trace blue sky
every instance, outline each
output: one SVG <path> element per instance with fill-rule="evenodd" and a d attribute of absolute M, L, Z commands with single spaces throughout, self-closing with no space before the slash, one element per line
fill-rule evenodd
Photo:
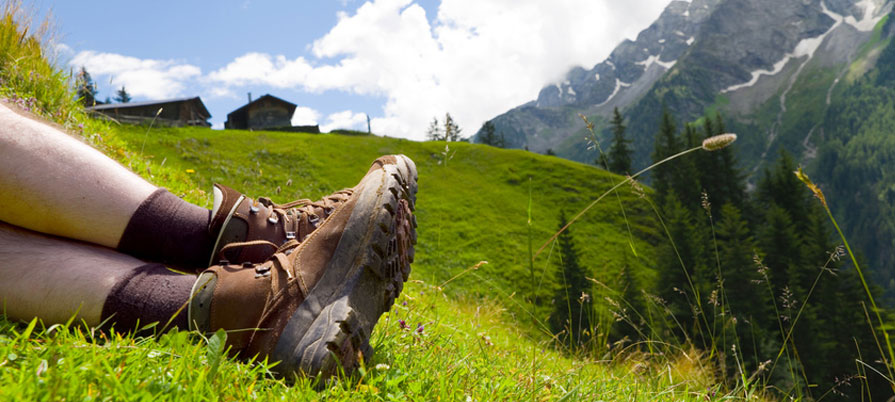
<path fill-rule="evenodd" d="M 298 104 L 294 124 L 320 124 L 324 130 L 339 128 L 366 128 L 366 113 L 371 116 L 374 133 L 422 140 L 431 118 L 450 112 L 468 135 L 474 133 L 485 120 L 536 97 L 539 88 L 562 79 L 564 73 L 577 64 L 588 68 L 605 58 L 614 46 L 625 37 L 632 38 L 656 18 L 669 0 L 417 0 L 324 0 L 318 1 L 248 0 L 196 1 L 35 1 L 30 5 L 42 15 L 51 9 L 57 33 L 56 45 L 60 64 L 87 68 L 99 86 L 99 98 L 114 97 L 114 90 L 124 85 L 136 101 L 199 95 L 212 114 L 213 127 L 221 127 L 228 113 L 246 103 L 248 91 L 255 97 L 268 93 Z"/>

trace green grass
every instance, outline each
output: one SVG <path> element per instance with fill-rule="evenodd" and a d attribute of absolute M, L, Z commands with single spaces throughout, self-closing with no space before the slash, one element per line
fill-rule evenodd
<path fill-rule="evenodd" d="M 136 169 L 143 176 L 161 186 L 169 186 L 192 202 L 209 207 L 212 183 L 219 182 L 238 189 L 251 196 L 269 195 L 278 203 L 304 197 L 315 199 L 336 190 L 355 185 L 373 160 L 383 154 L 404 153 L 416 161 L 420 175 L 420 189 L 416 213 L 420 224 L 417 260 L 414 265 L 414 278 L 439 284 L 482 260 L 490 262 L 478 270 L 455 280 L 451 294 L 496 295 L 528 297 L 534 290 L 543 301 L 552 298 L 552 265 L 544 266 L 545 259 L 539 259 L 538 270 L 547 282 L 533 289 L 528 277 L 526 228 L 529 178 L 533 187 L 534 240 L 540 245 L 556 231 L 561 210 L 572 216 L 609 187 L 608 173 L 586 165 L 518 150 L 506 150 L 464 143 L 451 144 L 452 159 L 444 166 L 442 154 L 444 143 L 422 143 L 392 138 L 239 131 L 215 131 L 203 128 L 153 129 L 147 135 L 144 127 L 120 126 L 112 131 L 132 149 L 140 149 L 145 141 L 144 157 L 149 160 L 148 168 Z M 623 219 L 616 202 L 599 204 L 575 229 L 575 239 L 583 263 L 594 268 L 590 273 L 591 277 L 607 284 L 615 284 L 621 268 L 615 256 L 629 247 Z M 647 214 L 648 205 L 625 188 L 621 193 L 632 227 L 636 248 L 644 251 L 639 259 L 630 261 L 643 283 L 653 283 L 652 245 L 660 240 L 653 218 Z M 172 181 L 159 181 L 154 172 L 163 161 L 170 174 L 183 174 Z M 549 304 L 538 310 L 538 317 L 546 321 Z M 523 313 L 510 300 L 507 305 L 517 313 Z M 614 177 L 615 184 L 623 179 Z"/>
<path fill-rule="evenodd" d="M 710 372 L 696 352 L 682 353 L 670 361 L 656 359 L 657 363 L 638 353 L 622 354 L 613 362 L 573 359 L 541 344 L 532 344 L 508 319 L 506 310 L 498 302 L 449 297 L 436 287 L 417 281 L 410 282 L 395 308 L 380 321 L 372 340 L 376 355 L 356 374 L 319 391 L 305 379 L 290 385 L 267 374 L 272 365 L 265 362 L 245 363 L 226 358 L 193 332 L 170 332 L 159 337 L 141 338 L 103 333 L 75 324 L 43 328 L 39 323 L 16 324 L 0 319 L 0 393 L 0 400 L 141 400 L 146 399 L 211 400 L 554 400 L 565 397 L 569 400 L 702 400 L 717 391 L 711 384 Z M 538 348 L 537 369 L 532 373 L 527 350 Z M 217 360 L 220 365 L 216 371 L 209 367 Z M 410 328 L 403 328 L 399 320 L 404 320 Z"/>
<path fill-rule="evenodd" d="M 442 143 L 422 143 L 371 136 L 316 135 L 275 132 L 252 132 L 118 126 L 87 118 L 72 93 L 70 78 L 41 52 L 47 36 L 26 31 L 19 2 L 3 2 L 4 16 L 0 23 L 0 96 L 54 122 L 152 182 L 202 206 L 209 206 L 211 184 L 219 181 L 253 196 L 267 195 L 280 202 L 302 197 L 315 198 L 355 183 L 378 155 L 403 152 L 415 160 L 420 172 L 420 190 L 417 208 L 420 236 L 411 280 L 391 311 L 383 317 L 373 335 L 374 356 L 354 375 L 320 388 L 302 378 L 292 385 L 270 376 L 271 363 L 231 360 L 220 348 L 221 338 L 180 331 L 145 338 L 104 332 L 76 323 L 45 326 L 42 322 L 16 323 L 0 318 L 0 400 L 294 400 L 716 400 L 745 394 L 742 389 L 719 393 L 713 366 L 699 352 L 664 344 L 665 354 L 648 355 L 620 344 L 603 354 L 572 354 L 561 351 L 541 327 L 550 310 L 555 265 L 549 252 L 537 261 L 535 284 L 529 279 L 528 214 L 531 205 L 533 240 L 539 244 L 555 233 L 561 210 L 572 216 L 621 178 L 582 164 L 536 154 L 462 143 L 452 144 L 447 158 Z M 599 203 L 573 228 L 580 259 L 594 279 L 611 286 L 618 283 L 621 269 L 616 255 L 630 249 L 627 231 L 616 203 Z M 648 205 L 625 188 L 620 193 L 640 258 L 627 259 L 638 282 L 651 289 L 655 281 L 653 246 L 662 239 Z M 616 292 L 595 287 L 594 301 L 617 296 Z M 532 296 L 543 302 L 533 311 L 529 308 Z M 604 305 L 599 314 L 609 315 Z"/>

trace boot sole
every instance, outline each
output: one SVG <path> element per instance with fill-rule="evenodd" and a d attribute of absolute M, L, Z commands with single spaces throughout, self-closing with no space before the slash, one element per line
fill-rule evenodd
<path fill-rule="evenodd" d="M 356 368 L 360 359 L 370 357 L 369 337 L 379 317 L 393 305 L 410 273 L 410 264 L 413 260 L 413 246 L 416 242 L 414 207 L 418 179 L 415 164 L 403 155 L 398 155 L 398 165 L 386 165 L 378 179 L 364 185 L 334 254 L 328 264 L 324 275 L 289 319 L 273 350 L 272 359 L 281 362 L 274 370 L 285 375 L 292 373 L 318 378 L 323 381 L 342 370 L 349 372 Z"/>

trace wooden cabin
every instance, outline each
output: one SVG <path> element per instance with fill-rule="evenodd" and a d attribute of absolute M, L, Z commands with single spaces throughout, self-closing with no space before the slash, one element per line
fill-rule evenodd
<path fill-rule="evenodd" d="M 268 94 L 266 94 L 233 111 L 227 115 L 227 120 L 225 123 L 225 129 L 262 130 L 291 129 L 292 127 L 291 121 L 297 105 L 292 103 Z"/>
<path fill-rule="evenodd" d="M 150 122 L 154 120 L 156 125 L 177 126 L 199 126 L 210 127 L 208 120 L 211 116 L 207 109 L 199 97 L 152 101 L 121 103 L 99 104 L 84 109 L 96 116 L 113 119 L 122 123 L 138 124 Z"/>

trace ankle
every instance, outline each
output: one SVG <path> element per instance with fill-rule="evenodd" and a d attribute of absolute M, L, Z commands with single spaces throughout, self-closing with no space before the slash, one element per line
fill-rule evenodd
<path fill-rule="evenodd" d="M 110 322 L 117 330 L 128 331 L 155 322 L 159 323 L 157 329 L 187 329 L 187 314 L 185 306 L 189 299 L 191 287 L 195 281 L 195 276 L 176 273 L 159 264 L 147 264 L 133 269 L 130 274 L 122 278 L 115 284 L 107 297 L 102 310 L 102 320 Z"/>
<path fill-rule="evenodd" d="M 118 244 L 118 250 L 139 258 L 170 265 L 182 269 L 193 271 L 199 271 L 207 266 L 207 259 L 212 247 L 212 237 L 209 232 L 210 211 L 187 202 L 164 189 L 160 188 L 148 197 L 133 214 Z"/>

